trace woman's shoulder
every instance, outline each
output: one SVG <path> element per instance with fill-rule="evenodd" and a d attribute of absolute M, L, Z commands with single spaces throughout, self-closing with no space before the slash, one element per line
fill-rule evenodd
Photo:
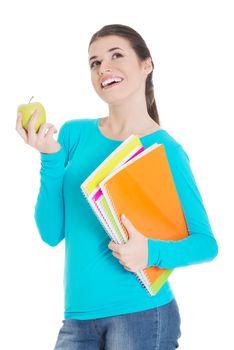
<path fill-rule="evenodd" d="M 184 146 L 177 136 L 172 133 L 169 131 L 163 128 L 161 128 L 162 132 L 157 134 L 158 138 L 157 142 L 161 143 L 164 147 L 167 155 L 170 159 L 176 162 L 176 160 L 183 159 L 187 161 L 189 160 L 189 157 L 186 150 L 185 150 Z"/>
<path fill-rule="evenodd" d="M 91 123 L 89 122 L 93 120 L 89 118 L 80 118 L 78 119 L 71 119 L 67 120 L 63 123 L 61 127 L 67 128 L 67 129 L 71 128 L 71 129 L 83 127 L 82 126 L 89 123 Z"/>
<path fill-rule="evenodd" d="M 176 135 L 169 130 L 166 129 L 161 127 L 159 130 L 159 133 L 156 133 L 156 134 L 158 141 L 158 142 L 163 143 L 165 147 L 166 147 L 172 151 L 176 151 L 178 149 L 184 149 L 182 144 L 181 142 L 183 141 L 179 140 L 179 136 Z"/>
<path fill-rule="evenodd" d="M 60 128 L 63 133 L 68 135 L 68 133 L 70 137 L 74 137 L 73 136 L 77 139 L 77 138 L 80 134 L 82 130 L 83 131 L 90 125 L 93 120 L 94 119 L 88 118 L 78 118 L 76 119 L 69 119 L 64 122 L 61 126 L 61 128 Z"/>

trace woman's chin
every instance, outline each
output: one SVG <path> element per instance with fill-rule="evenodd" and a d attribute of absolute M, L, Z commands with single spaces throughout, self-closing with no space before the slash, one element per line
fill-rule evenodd
<path fill-rule="evenodd" d="M 115 105 L 115 104 L 117 105 L 118 104 L 126 98 L 126 96 L 120 96 L 117 94 L 111 94 L 108 96 L 101 94 L 101 96 L 99 93 L 99 97 L 105 102 L 109 104 Z"/>

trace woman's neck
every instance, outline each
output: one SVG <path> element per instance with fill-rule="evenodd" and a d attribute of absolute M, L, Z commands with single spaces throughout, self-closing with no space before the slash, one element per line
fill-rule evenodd
<path fill-rule="evenodd" d="M 119 135 L 123 134 L 124 135 L 132 133 L 136 133 L 141 134 L 148 130 L 155 129 L 159 128 L 159 125 L 152 119 L 148 113 L 145 98 L 142 103 L 138 103 L 141 101 L 133 101 L 132 104 L 128 96 L 127 103 L 117 103 L 109 105 L 109 113 L 108 117 L 103 119 L 101 125 L 111 132 L 114 135 Z"/>

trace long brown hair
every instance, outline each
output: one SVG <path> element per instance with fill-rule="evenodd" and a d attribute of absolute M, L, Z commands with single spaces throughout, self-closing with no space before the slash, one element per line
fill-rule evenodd
<path fill-rule="evenodd" d="M 89 47 L 96 40 L 101 37 L 112 35 L 116 35 L 127 39 L 131 47 L 135 52 L 139 59 L 142 61 L 150 57 L 152 62 L 153 69 L 154 67 L 153 61 L 149 50 L 144 40 L 140 35 L 140 34 L 130 27 L 125 25 L 117 24 L 110 24 L 112 25 L 107 25 L 103 27 L 95 33 L 93 35 L 90 40 Z M 153 75 L 153 70 L 148 76 L 147 75 L 145 90 L 146 101 L 148 113 L 152 119 L 160 125 L 160 122 L 158 113 L 154 94 Z"/>

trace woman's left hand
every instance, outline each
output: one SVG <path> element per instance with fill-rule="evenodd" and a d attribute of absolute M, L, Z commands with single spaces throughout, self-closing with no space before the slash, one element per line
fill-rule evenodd
<path fill-rule="evenodd" d="M 129 240 L 124 244 L 117 244 L 112 241 L 108 244 L 109 249 L 113 250 L 112 254 L 119 260 L 119 262 L 123 265 L 125 269 L 132 272 L 136 272 L 140 269 L 147 267 L 148 259 L 148 238 L 141 234 L 134 226 L 128 218 L 123 219 L 123 215 L 121 215 L 122 222 L 127 230 L 129 235 Z"/>

